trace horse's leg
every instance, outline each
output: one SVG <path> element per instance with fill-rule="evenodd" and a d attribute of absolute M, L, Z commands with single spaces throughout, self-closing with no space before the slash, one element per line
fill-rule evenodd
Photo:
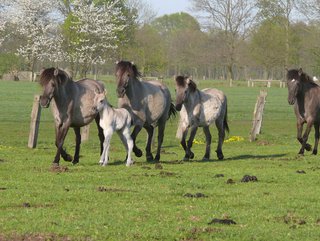
<path fill-rule="evenodd" d="M 194 153 L 191 150 L 192 144 L 193 146 L 193 141 L 197 131 L 198 126 L 197 128 L 197 126 L 193 126 L 191 127 L 190 136 L 187 144 L 186 155 L 187 156 L 191 159 L 195 158 L 194 157 Z"/>
<path fill-rule="evenodd" d="M 100 124 L 100 115 L 99 112 L 95 118 L 95 121 L 97 125 L 98 131 L 98 135 L 100 142 L 100 155 L 102 154 L 104 147 L 103 148 L 104 138 L 103 129 L 101 128 L 99 122 Z"/>
<path fill-rule="evenodd" d="M 316 156 L 318 147 L 319 139 L 319 123 L 315 123 L 314 125 L 315 133 L 315 142 L 313 152 L 314 156 L 315 154 Z"/>
<path fill-rule="evenodd" d="M 118 133 L 121 140 L 125 147 L 127 152 L 126 161 L 126 166 L 131 166 L 133 163 L 132 158 L 131 160 L 131 155 L 133 147 L 133 143 L 132 139 L 130 135 L 130 130 L 129 128 L 125 128 L 122 133 L 120 130 Z"/>
<path fill-rule="evenodd" d="M 99 163 L 103 166 L 107 165 L 109 157 L 108 157 L 110 145 L 111 138 L 113 133 L 113 130 L 109 129 L 105 130 L 104 131 L 104 141 L 103 146 L 104 146 L 100 161 Z"/>
<path fill-rule="evenodd" d="M 211 145 L 211 140 L 212 138 L 210 133 L 209 126 L 205 126 L 204 128 L 203 126 L 203 130 L 206 137 L 206 145 L 205 156 L 204 154 L 203 160 L 208 160 L 210 159 Z"/>
<path fill-rule="evenodd" d="M 224 158 L 223 152 L 222 151 L 222 147 L 225 137 L 225 130 L 223 120 L 216 120 L 216 122 L 215 123 L 218 130 L 218 134 L 219 138 L 216 152 L 217 154 L 217 156 L 219 160 L 223 160 Z"/>
<path fill-rule="evenodd" d="M 131 137 L 133 141 L 133 151 L 137 157 L 141 157 L 142 156 L 142 152 L 136 145 L 136 138 L 140 131 L 141 131 L 142 127 L 143 126 L 137 125 L 134 128 L 133 133 L 132 131 Z"/>
<path fill-rule="evenodd" d="M 182 131 L 182 137 L 180 143 L 183 148 L 185 152 L 185 156 L 183 160 L 189 160 L 189 157 L 187 155 L 187 148 L 186 139 L 188 132 L 188 128 L 187 128 L 183 130 Z"/>
<path fill-rule="evenodd" d="M 144 127 L 146 130 L 148 134 L 147 143 L 145 150 L 146 150 L 146 160 L 149 162 L 154 161 L 153 156 L 151 152 L 151 145 L 153 137 L 154 131 L 154 127 L 153 127 L 150 125 Z"/>
<path fill-rule="evenodd" d="M 303 142 L 302 133 L 303 131 L 303 126 L 304 122 L 300 120 L 298 120 L 297 123 L 297 139 L 302 146 Z M 308 151 L 311 151 L 312 147 L 310 144 L 306 143 L 305 145 L 305 149 Z"/>
<path fill-rule="evenodd" d="M 76 138 L 76 144 L 74 158 L 72 162 L 73 164 L 77 164 L 79 161 L 80 146 L 81 142 L 81 138 L 80 127 L 74 127 L 74 130 Z"/>
<path fill-rule="evenodd" d="M 302 146 L 299 152 L 299 154 L 302 154 L 303 156 L 304 152 L 304 151 L 306 148 L 308 137 L 310 133 L 313 123 L 310 120 L 308 123 L 307 121 L 307 126 L 303 136 L 302 139 Z"/>
<path fill-rule="evenodd" d="M 160 160 L 160 156 L 161 148 L 163 141 L 165 128 L 166 120 L 162 120 L 159 124 L 158 127 L 158 143 L 157 152 L 155 157 L 155 161 L 158 162 Z"/>
<path fill-rule="evenodd" d="M 63 147 L 64 141 L 68 131 L 69 127 L 69 125 L 61 125 L 63 126 L 59 126 L 56 130 L 56 143 L 57 150 L 53 163 L 53 165 L 55 165 L 59 166 L 60 155 L 63 153 L 64 155 L 68 155 L 63 149 Z"/>

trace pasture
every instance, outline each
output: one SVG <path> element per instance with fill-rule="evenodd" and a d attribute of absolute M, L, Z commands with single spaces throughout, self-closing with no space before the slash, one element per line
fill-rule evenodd
<path fill-rule="evenodd" d="M 320 236 L 320 181 L 319 177 L 320 171 L 319 155 L 314 157 L 309 151 L 303 156 L 297 155 L 300 146 L 296 140 L 295 117 L 292 108 L 287 102 L 287 88 L 269 87 L 261 134 L 256 142 L 249 143 L 248 139 L 252 121 L 252 112 L 261 87 L 247 88 L 245 83 L 235 82 L 233 88 L 216 81 L 204 81 L 199 84 L 200 88 L 214 86 L 224 91 L 228 99 L 228 116 L 230 132 L 223 147 L 225 159 L 219 162 L 214 152 L 217 142 L 217 131 L 211 127 L 213 137 L 211 161 L 201 161 L 205 150 L 203 132 L 199 129 L 193 149 L 196 158 L 186 162 L 179 161 L 184 157 L 184 151 L 175 137 L 178 117 L 167 122 L 160 164 L 146 163 L 144 154 L 141 158 L 133 157 L 135 164 L 129 168 L 125 166 L 125 150 L 116 134 L 112 138 L 109 164 L 105 167 L 99 166 L 99 143 L 95 124 L 91 123 L 89 140 L 81 144 L 80 163 L 74 166 L 61 160 L 61 171 L 52 170 L 51 165 L 56 149 L 54 142 L 54 124 L 50 109 L 42 109 L 41 121 L 37 149 L 27 149 L 31 109 L 34 95 L 41 92 L 37 83 L 2 81 L 0 85 L 0 211 L 0 240 L 319 240 Z M 113 77 L 105 82 L 110 103 L 116 105 L 116 92 Z M 70 129 L 64 145 L 70 152 L 74 152 L 74 133 Z M 143 130 L 137 140 L 137 145 L 144 149 L 146 132 Z M 255 175 L 258 182 L 240 182 L 244 175 Z M 215 223 L 213 219 L 232 220 L 237 224 Z M 166 80 L 174 99 L 173 80 Z M 312 146 L 314 133 L 312 129 L 310 140 Z M 239 140 L 233 136 L 242 136 L 245 140 Z"/>

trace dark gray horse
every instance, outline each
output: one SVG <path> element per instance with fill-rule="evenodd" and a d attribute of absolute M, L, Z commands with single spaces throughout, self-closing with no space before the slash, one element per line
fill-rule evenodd
<path fill-rule="evenodd" d="M 160 161 L 160 151 L 163 140 L 166 121 L 167 121 L 171 114 L 176 114 L 174 106 L 171 102 L 171 96 L 167 87 L 162 83 L 155 81 L 142 81 L 138 78 L 142 76 L 133 63 L 126 61 L 121 61 L 116 64 L 117 91 L 118 97 L 118 106 L 121 107 L 127 108 L 132 116 L 133 124 L 135 126 L 131 136 L 134 143 L 133 151 L 137 157 L 142 157 L 142 152 L 136 145 L 135 139 L 143 127 L 145 128 L 148 134 L 146 149 L 146 157 L 147 161 Z M 155 126 L 158 126 L 158 145 L 156 155 L 154 159 L 151 150 L 151 143 Z"/>
<path fill-rule="evenodd" d="M 319 138 L 320 110 L 320 87 L 314 82 L 312 78 L 302 71 L 301 67 L 300 69 L 292 69 L 287 71 L 288 100 L 289 105 L 294 105 L 294 110 L 297 120 L 297 138 L 301 145 L 300 149 L 299 154 L 304 154 L 304 150 L 311 151 L 312 148 L 310 144 L 307 143 L 308 139 L 312 126 L 314 126 L 315 132 L 315 142 L 313 152 L 315 156 L 317 153 Z M 303 127 L 304 123 L 308 124 L 305 131 L 302 137 Z"/>
<path fill-rule="evenodd" d="M 53 99 L 51 106 L 55 122 L 56 134 L 56 143 L 57 151 L 53 163 L 55 165 L 59 165 L 60 155 L 67 161 L 72 161 L 73 165 L 79 162 L 79 156 L 81 140 L 80 127 L 87 125 L 95 118 L 99 130 L 100 146 L 102 152 L 104 138 L 103 131 L 99 124 L 100 118 L 94 102 L 95 93 L 104 93 L 104 88 L 103 84 L 97 81 L 89 79 L 84 79 L 74 82 L 66 72 L 60 69 L 54 68 L 49 68 L 42 71 L 40 75 L 40 84 L 43 88 L 43 92 L 40 98 L 40 105 L 45 108 L 49 107 L 51 100 Z M 75 153 L 73 159 L 63 148 L 63 144 L 68 131 L 69 127 L 73 127 L 76 137 L 76 142 Z"/>
<path fill-rule="evenodd" d="M 185 155 L 184 159 L 187 160 L 194 157 L 194 154 L 191 149 L 198 127 L 202 127 L 206 137 L 206 150 L 203 159 L 208 161 L 210 158 L 210 154 L 211 136 L 209 126 L 214 123 L 218 130 L 219 139 L 217 149 L 216 151 L 218 159 L 222 160 L 224 157 L 222 150 L 222 146 L 225 138 L 225 131 L 229 131 L 227 120 L 227 99 L 223 92 L 219 90 L 211 88 L 200 90 L 197 87 L 196 83 L 187 77 L 181 76 L 176 76 L 176 108 L 180 113 L 180 117 L 179 126 L 177 132 L 177 137 L 181 140 L 181 144 L 185 151 Z M 188 142 L 186 144 L 186 139 L 189 127 L 191 130 Z"/>

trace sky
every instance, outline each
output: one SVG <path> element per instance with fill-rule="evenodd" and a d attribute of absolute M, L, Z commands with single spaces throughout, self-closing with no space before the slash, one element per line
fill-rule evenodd
<path fill-rule="evenodd" d="M 151 6 L 158 14 L 158 16 L 161 16 L 165 14 L 170 14 L 180 12 L 186 12 L 190 13 L 189 7 L 190 9 L 191 5 L 191 4 L 189 0 L 146 0 Z"/>

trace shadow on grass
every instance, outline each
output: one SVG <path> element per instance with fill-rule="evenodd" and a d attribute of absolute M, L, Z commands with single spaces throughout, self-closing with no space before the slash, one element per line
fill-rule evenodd
<path fill-rule="evenodd" d="M 168 164 L 177 164 L 190 163 L 197 162 L 202 163 L 215 162 L 232 161 L 250 159 L 269 159 L 282 158 L 288 155 L 289 154 L 275 154 L 271 155 L 242 155 L 225 158 L 222 160 L 218 160 L 217 158 L 206 160 L 198 159 L 180 160 L 165 161 L 161 161 L 161 163 Z"/>

